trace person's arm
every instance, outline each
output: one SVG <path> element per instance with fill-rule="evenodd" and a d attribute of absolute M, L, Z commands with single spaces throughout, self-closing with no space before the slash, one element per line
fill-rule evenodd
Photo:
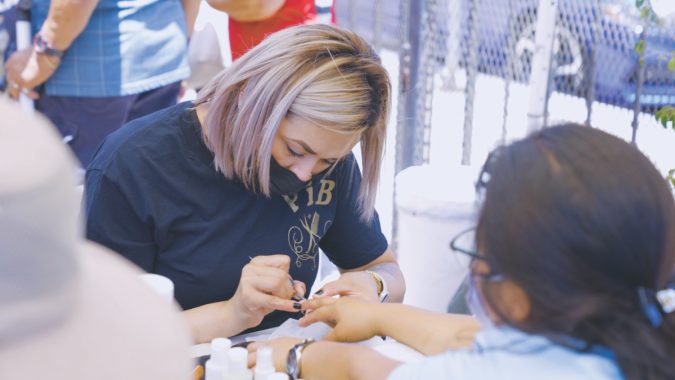
<path fill-rule="evenodd" d="M 389 304 L 385 305 L 378 305 L 380 308 L 376 326 L 376 334 L 390 336 L 396 340 L 412 347 L 426 355 L 438 354 L 448 350 L 469 347 L 472 343 L 476 334 L 480 329 L 480 325 L 475 318 L 465 315 L 438 313 L 415 308 L 407 305 L 397 304 Z"/>
<path fill-rule="evenodd" d="M 193 339 L 197 343 L 206 343 L 217 337 L 227 337 L 235 335 L 247 328 L 249 324 L 236 312 L 233 303 L 228 300 L 204 305 L 184 311 L 183 315 L 186 319 L 190 327 Z"/>
<path fill-rule="evenodd" d="M 389 295 L 385 302 L 402 302 L 405 291 L 405 280 L 391 248 L 387 248 L 384 253 L 374 260 L 363 266 L 348 270 L 340 269 L 341 275 L 339 279 L 327 284 L 322 289 L 325 296 L 340 295 L 356 296 L 364 300 L 378 301 L 377 287 L 377 283 L 371 274 L 365 271 L 371 271 L 379 275 L 386 284 Z"/>
<path fill-rule="evenodd" d="M 75 39 L 80 35 L 86 26 L 99 1 L 95 0 L 51 0 L 47 17 L 40 29 L 39 33 L 49 47 L 63 51 L 67 50 Z M 10 84 L 10 96 L 17 97 L 21 88 L 32 89 L 48 80 L 53 74 L 60 63 L 60 58 L 43 54 L 38 54 L 32 47 L 15 52 L 11 55 L 6 64 L 7 79 Z M 30 96 L 36 98 L 37 94 L 31 91 Z"/>
<path fill-rule="evenodd" d="M 288 272 L 290 265 L 290 257 L 286 255 L 272 255 L 268 256 L 256 256 L 242 270 L 239 286 L 231 299 L 200 306 L 183 312 L 191 328 L 194 340 L 198 343 L 207 342 L 217 337 L 229 337 L 249 328 L 257 326 L 267 314 L 274 310 L 281 310 L 289 312 L 299 312 L 301 304 L 290 299 L 297 294 L 304 294 L 306 289 L 303 283 L 295 281 L 292 287 Z"/>
<path fill-rule="evenodd" d="M 303 352 L 301 359 L 301 369 L 300 376 L 307 379 L 344 380 L 386 380 L 393 370 L 403 363 L 388 358 L 367 347 L 329 342 L 316 342 L 307 347 Z"/>
<path fill-rule="evenodd" d="M 111 174 L 99 169 L 90 168 L 85 174 L 84 199 L 84 217 L 86 229 L 86 238 L 107 247 L 116 252 L 148 273 L 153 271 L 158 252 L 157 244 L 154 237 L 155 232 L 147 217 L 148 212 L 143 207 L 147 199 L 130 192 L 128 185 L 134 182 L 135 178 L 121 181 L 116 174 Z"/>
<path fill-rule="evenodd" d="M 182 0 L 182 5 L 184 10 L 186 23 L 186 28 L 188 37 L 191 37 L 194 29 L 195 22 L 199 12 L 201 0 Z"/>
<path fill-rule="evenodd" d="M 312 343 L 303 350 L 300 359 L 300 377 L 305 379 L 328 380 L 386 380 L 393 370 L 403 363 L 388 358 L 367 347 L 340 343 L 320 341 Z M 293 338 L 281 338 L 270 341 L 255 342 L 248 346 L 249 356 L 248 365 L 252 366 L 256 364 L 256 350 L 261 346 L 267 346 L 272 347 L 274 354 L 274 362 L 276 370 L 282 372 L 286 372 L 286 362 L 289 351 L 296 344 L 301 341 Z"/>
<path fill-rule="evenodd" d="M 99 0 L 51 0 L 49 11 L 47 18 L 40 29 L 40 33 L 53 48 L 60 50 L 66 50 L 72 43 L 82 32 L 88 23 L 90 18 L 99 2 Z"/>
<path fill-rule="evenodd" d="M 332 178 L 336 183 L 334 193 L 336 205 L 335 216 L 330 227 L 319 243 L 329 259 L 340 269 L 341 275 L 339 279 L 322 287 L 324 294 L 330 296 L 335 295 L 356 297 L 368 301 L 379 302 L 378 286 L 385 285 L 389 294 L 385 302 L 401 302 L 405 292 L 405 281 L 394 254 L 388 245 L 386 238 L 382 233 L 377 212 L 367 221 L 362 217 L 358 196 L 361 184 L 361 173 L 355 158 L 350 154 L 336 166 Z"/>
<path fill-rule="evenodd" d="M 390 337 L 417 350 L 426 355 L 438 354 L 447 350 L 461 348 L 470 346 L 476 333 L 480 328 L 478 322 L 471 316 L 436 313 L 400 304 L 378 304 L 366 303 L 350 298 L 342 298 L 338 300 L 326 297 L 320 297 L 306 302 L 302 309 L 314 309 L 299 321 L 301 326 L 306 326 L 319 321 L 332 325 L 333 330 L 325 339 L 349 342 L 362 341 L 377 335 Z"/>
<path fill-rule="evenodd" d="M 215 9 L 228 13 L 229 17 L 241 22 L 250 22 L 263 20 L 272 16 L 282 8 L 286 0 L 207 0 L 208 4 Z"/>
<path fill-rule="evenodd" d="M 91 168 L 87 171 L 85 179 L 85 210 L 87 231 L 87 238 L 95 241 L 116 251 L 147 272 L 154 272 L 159 251 L 155 237 L 157 232 L 152 221 L 156 213 L 153 208 L 148 208 L 148 200 L 156 196 L 152 187 L 137 187 L 144 172 L 146 181 L 150 181 L 145 170 L 135 171 L 130 170 L 142 166 L 135 162 L 125 162 L 107 165 L 108 171 L 112 171 L 115 175 Z M 257 256 L 242 268 L 238 287 L 230 299 L 204 305 L 182 312 L 192 331 L 193 339 L 198 343 L 208 342 L 216 337 L 231 336 L 251 327 L 257 326 L 267 314 L 274 310 L 281 310 L 289 312 L 298 312 L 301 307 L 300 303 L 290 299 L 297 294 L 304 294 L 307 288 L 300 280 L 292 283 L 289 275 L 290 257 L 284 254 L 279 255 Z M 118 179 L 121 171 L 123 180 Z"/>

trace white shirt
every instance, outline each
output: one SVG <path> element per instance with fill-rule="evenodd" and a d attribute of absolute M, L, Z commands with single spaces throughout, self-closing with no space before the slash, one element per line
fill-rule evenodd
<path fill-rule="evenodd" d="M 401 365 L 389 376 L 388 380 L 433 379 L 461 379 L 465 380 L 476 379 L 486 380 L 495 379 L 542 380 L 563 380 L 574 379 L 615 380 L 624 378 L 615 361 L 610 356 L 597 353 L 581 353 L 553 343 L 545 337 L 529 334 L 507 327 L 498 327 L 481 331 L 477 334 L 472 350 L 454 350 L 426 358 L 420 362 Z"/>

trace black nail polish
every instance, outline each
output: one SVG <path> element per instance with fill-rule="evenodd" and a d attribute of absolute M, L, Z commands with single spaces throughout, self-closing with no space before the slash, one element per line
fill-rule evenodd
<path fill-rule="evenodd" d="M 320 295 L 323 294 L 323 290 L 321 289 L 319 290 L 314 294 Z"/>
<path fill-rule="evenodd" d="M 295 302 L 293 305 L 294 308 L 299 310 L 303 307 L 302 306 L 299 302 Z"/>
<path fill-rule="evenodd" d="M 245 341 L 231 346 L 234 348 L 237 347 L 245 348 L 246 349 L 249 344 L 253 342 L 251 341 Z"/>

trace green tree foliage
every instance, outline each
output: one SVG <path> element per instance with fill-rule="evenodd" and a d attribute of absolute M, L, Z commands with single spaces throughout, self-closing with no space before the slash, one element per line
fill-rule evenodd
<path fill-rule="evenodd" d="M 675 132 L 675 107 L 671 106 L 665 106 L 656 112 L 655 117 L 657 121 L 666 129 L 673 129 Z M 642 20 L 655 22 L 656 24 L 660 24 L 660 21 L 656 15 L 652 10 L 649 1 L 645 0 L 635 0 L 635 6 L 640 12 Z M 644 64 L 643 59 L 646 47 L 644 39 L 641 38 L 635 45 L 635 52 L 638 53 L 640 66 Z M 670 71 L 675 71 L 675 51 L 673 51 L 670 58 L 664 57 L 668 61 L 667 66 Z M 675 169 L 670 169 L 667 175 L 667 179 L 675 189 Z"/>

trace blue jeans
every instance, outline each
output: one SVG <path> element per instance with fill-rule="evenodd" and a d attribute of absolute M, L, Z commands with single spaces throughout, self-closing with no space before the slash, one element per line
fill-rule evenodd
<path fill-rule="evenodd" d="M 115 97 L 85 97 L 51 96 L 42 95 L 36 102 L 36 109 L 48 117 L 58 129 L 79 160 L 83 168 L 86 168 L 97 149 L 105 137 L 129 121 L 176 104 L 181 82 L 177 82 L 139 94 Z"/>

